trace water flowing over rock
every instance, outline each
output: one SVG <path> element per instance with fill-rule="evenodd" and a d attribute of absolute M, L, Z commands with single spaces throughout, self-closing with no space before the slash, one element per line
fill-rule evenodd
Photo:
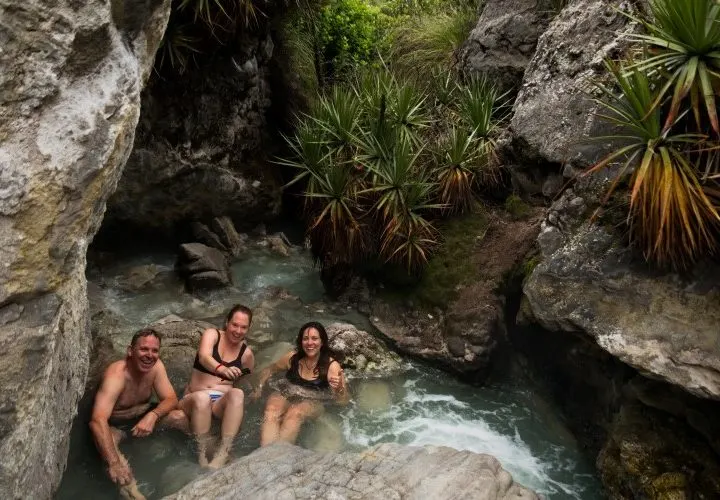
<path fill-rule="evenodd" d="M 249 35 L 234 43 L 236 54 L 213 57 L 182 75 L 155 79 L 143 94 L 142 113 L 133 150 L 117 189 L 108 203 L 107 228 L 126 225 L 172 233 L 194 220 L 207 221 L 217 216 L 228 215 L 245 230 L 277 216 L 280 209 L 281 184 L 274 174 L 276 169 L 267 167 L 264 142 L 268 133 L 265 116 L 270 103 L 269 63 L 273 53 L 273 42 L 269 34 Z"/>
<path fill-rule="evenodd" d="M 86 2 L 30 0 L 23 2 L 0 0 L 0 102 L 0 263 L 0 346 L 0 490 L 5 498 L 49 498 L 60 479 L 66 460 L 70 425 L 85 384 L 90 339 L 84 270 L 87 246 L 101 223 L 106 201 L 114 189 L 132 145 L 139 114 L 141 88 L 150 71 L 154 55 L 167 22 L 170 1 L 147 2 L 92 0 Z"/>
<path fill-rule="evenodd" d="M 485 2 L 479 21 L 460 51 L 460 65 L 465 73 L 474 73 L 485 74 L 503 90 L 516 89 L 521 85 L 525 70 L 534 54 L 539 37 L 546 29 L 553 14 L 551 0 L 490 0 Z"/>
<path fill-rule="evenodd" d="M 277 444 L 258 450 L 219 471 L 194 481 L 175 494 L 164 498 L 171 500 L 251 498 L 260 500 L 284 498 L 305 499 L 321 498 L 350 500 L 371 498 L 398 499 L 416 499 L 441 498 L 449 500 L 532 500 L 539 498 L 535 493 L 514 482 L 511 476 L 494 457 L 445 447 L 409 447 L 393 444 L 381 444 L 361 453 L 320 453 L 285 444 Z"/>

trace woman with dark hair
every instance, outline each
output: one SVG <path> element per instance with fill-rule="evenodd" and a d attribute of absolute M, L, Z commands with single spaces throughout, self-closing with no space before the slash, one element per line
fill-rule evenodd
<path fill-rule="evenodd" d="M 224 330 L 209 328 L 202 335 L 193 366 L 191 377 L 184 396 L 177 405 L 189 417 L 191 430 L 197 439 L 200 465 L 217 468 L 225 464 L 229 457 L 229 451 L 241 425 L 244 413 L 244 392 L 232 385 L 241 377 L 251 372 L 254 368 L 254 355 L 244 339 L 252 321 L 252 312 L 247 306 L 237 305 L 228 312 Z M 211 422 L 213 417 L 221 420 L 221 438 L 211 461 L 207 455 L 208 450 L 213 439 L 210 435 Z"/>
<path fill-rule="evenodd" d="M 275 391 L 269 397 L 266 404 L 261 432 L 261 447 L 279 440 L 292 443 L 296 440 L 303 422 L 320 415 L 324 409 L 322 401 L 331 399 L 340 404 L 346 404 L 349 400 L 349 394 L 341 366 L 338 361 L 332 358 L 327 334 L 323 325 L 317 322 L 308 322 L 301 327 L 296 338 L 295 349 L 287 353 L 260 373 L 259 384 L 254 394 L 258 396 L 263 386 L 274 373 L 285 371 L 285 378 L 274 385 Z"/>

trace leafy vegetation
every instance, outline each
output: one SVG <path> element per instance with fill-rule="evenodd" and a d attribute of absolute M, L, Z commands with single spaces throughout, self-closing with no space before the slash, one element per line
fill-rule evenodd
<path fill-rule="evenodd" d="M 628 221 L 631 241 L 640 249 L 647 260 L 660 266 L 684 270 L 702 257 L 717 251 L 720 222 L 720 191 L 716 150 L 719 136 L 716 102 L 720 84 L 720 6 L 703 0 L 650 0 L 652 17 L 638 19 L 648 32 L 633 36 L 641 44 L 633 56 L 641 58 L 624 64 L 608 63 L 607 67 L 614 78 L 615 88 L 598 85 L 601 95 L 598 101 L 606 110 L 604 117 L 623 131 L 610 138 L 622 140 L 622 146 L 605 157 L 589 170 L 594 172 L 619 161 L 620 166 L 606 196 L 611 196 L 619 183 L 629 176 L 629 204 Z"/>
<path fill-rule="evenodd" d="M 313 248 L 323 266 L 349 264 L 355 266 L 374 260 L 390 265 L 402 266 L 410 274 L 419 273 L 439 246 L 442 239 L 435 225 L 446 213 L 471 213 L 478 204 L 478 194 L 484 187 L 497 181 L 494 135 L 497 131 L 498 102 L 495 88 L 486 82 L 480 87 L 473 81 L 467 86 L 453 80 L 451 93 L 467 96 L 463 100 L 442 104 L 430 94 L 438 85 L 448 87 L 447 81 L 430 84 L 424 89 L 409 80 L 398 78 L 388 67 L 360 69 L 349 86 L 336 85 L 320 96 L 310 111 L 299 119 L 296 135 L 288 139 L 292 155 L 279 162 L 298 171 L 291 183 L 305 182 L 305 206 Z M 468 120 L 463 106 L 476 109 L 488 106 L 487 115 L 478 124 Z M 472 98 L 482 99 L 482 105 L 471 103 Z"/>

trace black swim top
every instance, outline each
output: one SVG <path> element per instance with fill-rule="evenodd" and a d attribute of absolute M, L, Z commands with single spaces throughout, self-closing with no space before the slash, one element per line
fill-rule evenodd
<path fill-rule="evenodd" d="M 299 360 L 295 369 L 291 366 L 286 373 L 287 380 L 293 384 L 306 388 L 319 390 L 328 389 L 330 386 L 326 376 L 310 380 L 302 378 L 299 373 L 300 367 Z M 337 361 L 335 360 L 331 360 L 330 364 Z"/>
<path fill-rule="evenodd" d="M 227 367 L 236 367 L 242 370 L 243 374 L 247 374 L 251 372 L 249 368 L 243 368 L 241 360 L 244 353 L 248 345 L 244 341 L 237 357 L 231 361 L 222 361 L 219 351 L 220 332 L 216 329 L 218 337 L 213 347 L 212 356 L 217 362 Z M 199 353 L 196 353 L 195 362 L 194 360 L 193 368 L 204 373 L 224 378 L 218 374 L 207 369 L 200 362 L 199 357 Z"/>

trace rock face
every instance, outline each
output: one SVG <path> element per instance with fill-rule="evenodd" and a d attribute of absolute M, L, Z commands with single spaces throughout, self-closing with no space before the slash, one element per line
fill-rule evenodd
<path fill-rule="evenodd" d="M 460 51 L 460 64 L 463 72 L 485 74 L 503 90 L 516 89 L 520 86 L 525 70 L 534 54 L 539 37 L 545 30 L 554 14 L 551 0 L 488 0 L 484 5 L 479 21 Z"/>
<path fill-rule="evenodd" d="M 612 355 L 650 377 L 665 380 L 701 397 L 720 399 L 720 270 L 715 267 L 701 270 L 692 280 L 684 281 L 676 275 L 656 275 L 632 264 L 630 252 L 616 243 L 616 238 L 601 227 L 591 226 L 580 231 L 536 268 L 524 288 L 527 305 L 526 309 L 539 324 L 548 329 L 583 333 Z"/>
<path fill-rule="evenodd" d="M 304 499 L 320 498 L 355 499 L 379 498 L 392 499 L 425 499 L 430 498 L 488 500 L 527 500 L 539 498 L 535 493 L 513 482 L 511 476 L 494 457 L 443 447 L 427 446 L 423 448 L 407 447 L 394 444 L 381 444 L 361 453 L 320 453 L 285 444 L 276 444 L 258 450 L 217 472 L 194 481 L 166 499 L 185 500 L 205 498 L 228 499 L 234 498 L 273 499 L 283 498 Z"/>
<path fill-rule="evenodd" d="M 217 216 L 228 215 L 243 229 L 249 229 L 259 222 L 271 219 L 279 213 L 281 192 L 279 180 L 273 177 L 274 168 L 267 168 L 263 141 L 267 136 L 265 115 L 270 103 L 269 62 L 273 52 L 273 42 L 268 34 L 237 42 L 238 50 L 235 54 L 216 57 L 183 75 L 155 79 L 143 95 L 142 112 L 134 147 L 117 190 L 108 203 L 107 227 L 128 225 L 171 233 L 194 220 L 205 221 Z"/>
<path fill-rule="evenodd" d="M 619 39 L 622 32 L 634 29 L 620 10 L 628 10 L 630 3 L 622 0 L 571 0 L 555 18 L 540 38 L 534 55 L 526 70 L 522 86 L 514 105 L 511 124 L 513 135 L 513 155 L 522 163 L 556 163 L 584 167 L 597 161 L 606 151 L 600 143 L 588 141 L 589 137 L 601 134 L 608 126 L 595 115 L 599 107 L 591 100 L 592 80 L 606 75 L 603 60 L 621 55 L 627 46 Z"/>
<path fill-rule="evenodd" d="M 60 480 L 67 454 L 70 425 L 85 384 L 89 352 L 88 310 L 84 272 L 87 246 L 100 225 L 106 201 L 114 189 L 131 148 L 139 113 L 141 88 L 150 71 L 153 58 L 167 22 L 170 1 L 146 2 L 95 0 L 80 2 L 66 0 L 17 2 L 0 0 L 0 68 L 0 242 L 0 346 L 0 490 L 5 498 L 49 498 Z"/>

